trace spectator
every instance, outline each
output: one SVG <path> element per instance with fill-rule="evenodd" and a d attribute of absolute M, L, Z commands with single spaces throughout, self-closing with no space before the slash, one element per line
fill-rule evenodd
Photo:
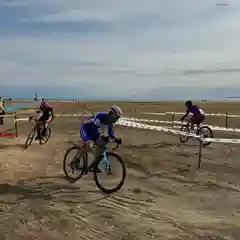
<path fill-rule="evenodd" d="M 3 115 L 5 115 L 4 105 L 4 101 L 2 97 L 0 97 L 0 116 Z M 0 117 L 0 125 L 3 125 L 4 123 L 3 118 L 4 120 L 4 117 Z"/>

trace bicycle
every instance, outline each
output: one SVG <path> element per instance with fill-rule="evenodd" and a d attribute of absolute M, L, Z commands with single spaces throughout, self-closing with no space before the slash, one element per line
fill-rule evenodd
<path fill-rule="evenodd" d="M 66 151 L 63 162 L 63 169 L 66 179 L 71 182 L 75 182 L 80 179 L 83 175 L 87 175 L 89 171 L 90 172 L 93 172 L 94 178 L 94 180 L 98 188 L 103 192 L 108 194 L 116 192 L 121 189 L 124 183 L 126 176 L 126 167 L 121 157 L 118 153 L 114 152 L 112 152 L 118 148 L 120 144 L 116 144 L 116 147 L 112 149 L 112 151 L 108 150 L 108 143 L 113 141 L 105 139 L 106 140 L 106 144 L 103 149 L 100 155 L 88 166 L 88 153 L 85 153 L 81 155 L 81 152 L 84 152 L 83 147 L 85 146 L 74 145 L 76 146 L 71 147 Z M 113 173 L 112 172 L 111 165 L 109 161 L 110 156 L 120 163 L 122 169 L 122 173 L 121 180 L 114 188 L 106 188 L 100 184 L 98 177 L 101 172 L 106 172 L 108 175 Z M 79 174 L 75 177 L 70 177 L 66 168 L 66 164 L 67 165 L 71 168 L 73 174 L 75 170 L 79 171 Z M 70 153 L 71 152 L 75 150 L 77 150 L 77 154 L 75 156 L 71 161 L 68 165 L 67 163 L 67 158 Z M 99 167 L 103 162 L 104 164 L 104 168 Z M 81 159 L 83 160 L 81 165 L 80 163 Z"/>
<path fill-rule="evenodd" d="M 200 125 L 198 126 L 197 127 L 196 132 L 195 132 L 197 136 L 201 136 L 203 138 L 213 138 L 213 133 L 210 127 L 205 125 Z M 182 132 L 189 133 L 187 134 L 191 133 L 190 128 L 190 123 L 185 123 L 187 124 L 183 124 L 180 130 Z M 193 138 L 191 136 L 187 136 L 179 135 L 180 139 L 180 140 L 182 143 L 186 143 L 187 142 L 189 138 Z M 209 142 L 203 142 L 203 146 L 207 146 L 211 144 L 210 140 Z M 206 135 L 204 134 L 205 130 L 206 131 L 210 134 Z M 198 138 L 199 142 L 201 139 Z"/>
<path fill-rule="evenodd" d="M 28 136 L 24 146 L 24 149 L 26 149 L 31 145 L 34 138 L 37 134 L 36 134 L 39 130 L 40 132 L 39 144 L 42 145 L 47 143 L 51 135 L 52 131 L 51 127 L 47 126 L 47 129 L 43 137 L 42 132 L 44 128 L 43 123 L 38 120 L 39 115 L 38 117 L 35 117 L 34 121 L 35 123 Z M 34 117 L 30 117 L 29 120 L 30 123 Z"/>

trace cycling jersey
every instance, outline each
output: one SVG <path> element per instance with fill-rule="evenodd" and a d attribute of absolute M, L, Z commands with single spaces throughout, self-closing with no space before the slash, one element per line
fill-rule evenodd
<path fill-rule="evenodd" d="M 204 113 L 202 109 L 198 106 L 194 105 L 193 105 L 187 109 L 186 114 L 192 113 L 192 114 L 196 116 L 197 115 L 204 115 Z"/>
<path fill-rule="evenodd" d="M 42 121 L 48 121 L 53 119 L 53 109 L 50 107 L 48 107 L 44 109 L 41 109 L 42 113 L 42 115 L 39 120 Z"/>
<path fill-rule="evenodd" d="M 102 128 L 107 127 L 108 129 L 108 134 L 110 138 L 115 139 L 114 130 L 114 125 L 111 121 L 108 113 L 103 112 L 99 112 L 94 116 L 91 117 L 85 121 L 84 122 L 81 126 L 80 129 L 80 136 L 84 142 L 89 141 L 95 141 L 99 138 L 102 133 Z"/>

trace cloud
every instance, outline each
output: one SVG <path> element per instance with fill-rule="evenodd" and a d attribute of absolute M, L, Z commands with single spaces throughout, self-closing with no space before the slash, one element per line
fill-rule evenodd
<path fill-rule="evenodd" d="M 225 73 L 238 73 L 240 72 L 240 68 L 234 68 L 230 69 L 195 69 L 183 71 L 184 74 L 195 75 L 207 74 L 208 76 L 208 74 Z"/>
<path fill-rule="evenodd" d="M 0 2 L 0 86 L 21 85 L 71 86 L 75 88 L 81 88 L 81 84 L 88 84 L 96 94 L 101 90 L 107 94 L 111 91 L 117 94 L 130 94 L 134 92 L 147 92 L 154 88 L 160 88 L 164 86 L 221 86 L 234 85 L 240 87 L 239 59 L 240 19 L 240 2 L 236 0 L 228 1 L 229 7 L 217 7 L 215 1 L 209 0 L 196 1 L 186 0 L 151 0 L 147 1 L 141 0 L 123 1 L 104 0 L 100 1 L 94 0 L 83 1 L 75 0 L 14 0 Z"/>

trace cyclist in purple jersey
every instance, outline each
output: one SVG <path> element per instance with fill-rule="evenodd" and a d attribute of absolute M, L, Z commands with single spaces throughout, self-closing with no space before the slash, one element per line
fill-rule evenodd
<path fill-rule="evenodd" d="M 202 109 L 198 106 L 192 104 L 192 101 L 188 101 L 184 103 L 187 109 L 186 112 L 186 114 L 179 120 L 183 121 L 187 116 L 188 118 L 188 120 L 191 124 L 191 131 L 195 130 L 194 129 L 194 125 L 195 123 L 198 127 L 205 119 L 205 115 Z"/>
<path fill-rule="evenodd" d="M 42 129 L 38 128 L 37 133 L 37 137 L 36 135 L 35 140 L 38 140 L 40 137 L 40 135 L 45 136 L 47 131 L 48 124 L 52 122 L 54 118 L 53 110 L 50 106 L 46 100 L 42 99 L 41 103 L 40 104 L 39 108 L 37 112 L 37 115 L 39 115 L 38 122 L 39 122 L 43 125 L 43 129 L 41 133 L 40 130 Z M 34 117 L 32 116 L 28 119 L 32 119 Z"/>

